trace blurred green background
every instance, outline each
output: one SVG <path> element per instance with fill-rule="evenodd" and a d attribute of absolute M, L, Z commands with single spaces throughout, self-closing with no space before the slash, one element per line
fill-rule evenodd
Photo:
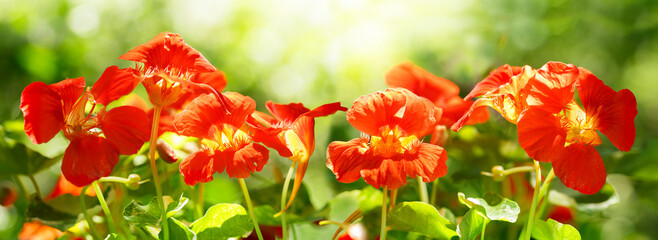
<path fill-rule="evenodd" d="M 22 115 L 18 106 L 22 89 L 34 80 L 53 84 L 66 78 L 85 77 L 90 86 L 110 65 L 131 66 L 132 62 L 117 60 L 119 56 L 163 31 L 176 32 L 226 74 L 229 82 L 226 90 L 240 92 L 255 99 L 261 111 L 266 100 L 284 103 L 301 102 L 311 108 L 336 100 L 348 107 L 358 96 L 385 89 L 384 73 L 401 61 L 411 61 L 436 75 L 455 81 L 462 89 L 463 96 L 491 70 L 503 64 L 526 65 L 538 68 L 548 61 L 559 61 L 587 68 L 615 90 L 628 88 L 636 95 L 639 113 L 636 119 L 637 137 L 632 151 L 621 155 L 611 146 L 601 151 L 609 174 L 625 183 L 622 200 L 615 209 L 605 212 L 605 221 L 600 222 L 600 233 L 591 235 L 603 239 L 658 237 L 655 227 L 658 223 L 658 140 L 658 1 L 648 0 L 613 1 L 609 0 L 570 1 L 566 0 L 537 1 L 515 0 L 417 1 L 375 0 L 269 1 L 170 0 L 164 1 L 129 0 L 103 1 L 65 0 L 40 1 L 33 0 L 0 0 L 0 121 L 20 120 Z M 344 114 L 338 114 L 326 120 L 318 120 L 318 139 L 314 160 L 317 171 L 330 175 L 324 166 L 324 152 L 329 141 L 353 139 L 359 135 L 344 119 Z M 482 170 L 490 169 L 491 165 L 476 166 Z M 337 128 L 345 130 L 329 132 Z"/>

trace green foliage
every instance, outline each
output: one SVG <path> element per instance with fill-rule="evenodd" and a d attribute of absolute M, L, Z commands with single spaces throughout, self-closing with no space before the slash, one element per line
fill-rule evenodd
<path fill-rule="evenodd" d="M 398 204 L 389 211 L 387 224 L 392 230 L 396 230 L 420 233 L 429 236 L 440 239 L 450 239 L 457 235 L 454 224 L 439 214 L 438 210 L 431 205 L 421 202 L 404 202 Z"/>
<path fill-rule="evenodd" d="M 572 226 L 568 224 L 563 224 L 552 219 L 548 219 L 548 221 L 543 221 L 539 220 L 534 224 L 532 232 L 532 237 L 538 240 L 551 240 L 555 239 L 572 240 L 580 240 L 581 237 L 577 229 Z"/>
<path fill-rule="evenodd" d="M 485 194 L 485 198 L 466 198 L 463 193 L 458 193 L 458 196 L 461 203 L 481 213 L 485 217 L 490 220 L 495 221 L 503 221 L 515 223 L 520 212 L 520 209 L 517 203 L 507 198 L 503 198 L 497 194 L 493 194 L 489 193 Z"/>
<path fill-rule="evenodd" d="M 191 240 L 195 238 L 195 233 L 193 232 L 186 226 L 181 222 L 177 220 L 174 218 L 169 217 L 167 220 L 167 223 L 169 227 L 169 237 L 170 239 L 183 240 Z M 164 239 L 164 233 L 161 231 L 158 235 L 160 239 Z"/>
<path fill-rule="evenodd" d="M 31 197 L 25 214 L 28 219 L 37 219 L 45 224 L 63 231 L 72 226 L 78 221 L 78 214 L 72 212 L 72 208 L 76 205 L 72 203 L 80 202 L 76 199 L 71 199 L 75 196 L 70 195 L 66 196 L 62 196 L 62 200 L 66 200 L 73 204 L 63 204 L 63 202 L 45 202 L 39 197 L 33 194 Z"/>
<path fill-rule="evenodd" d="M 240 205 L 236 204 L 218 204 L 209 208 L 203 217 L 200 218 L 191 225 L 192 229 L 197 235 L 197 239 L 202 240 L 209 239 L 225 239 L 242 236 L 254 229 L 253 223 L 247 214 L 246 209 Z"/>
<path fill-rule="evenodd" d="M 142 226 L 147 225 L 152 225 L 154 226 L 160 223 L 161 214 L 161 210 L 158 204 L 157 198 L 153 197 L 148 204 L 144 205 L 137 202 L 133 199 L 123 210 L 123 217 L 132 225 Z"/>
<path fill-rule="evenodd" d="M 464 216 L 458 226 L 458 232 L 461 239 L 469 240 L 474 239 L 481 234 L 483 227 L 484 229 L 490 220 L 487 218 L 481 215 L 481 213 L 473 208 L 468 211 Z"/>

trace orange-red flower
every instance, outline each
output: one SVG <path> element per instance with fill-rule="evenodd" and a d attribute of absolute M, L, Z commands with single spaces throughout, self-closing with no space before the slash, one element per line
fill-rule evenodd
<path fill-rule="evenodd" d="M 485 79 L 478 83 L 468 95 L 464 98 L 465 102 L 475 97 L 479 97 L 466 113 L 451 127 L 453 131 L 457 131 L 463 127 L 474 115 L 478 111 L 488 106 L 499 112 L 504 118 L 513 123 L 516 124 L 520 113 L 527 108 L 527 88 L 525 87 L 528 82 L 535 74 L 535 70 L 528 66 L 520 67 L 515 67 L 507 65 L 503 65 L 489 74 Z"/>
<path fill-rule="evenodd" d="M 417 66 L 410 62 L 406 62 L 393 67 L 386 75 L 386 81 L 388 86 L 393 87 L 401 87 L 407 89 L 421 97 L 426 98 L 442 109 L 442 115 L 433 131 L 431 142 L 442 146 L 447 140 L 447 135 L 446 126 L 451 126 L 461 118 L 470 108 L 474 102 L 473 100 L 464 100 L 459 95 L 460 88 L 454 83 L 446 79 L 436 76 Z M 485 108 L 477 108 L 470 114 L 470 118 L 464 124 L 469 125 L 486 122 L 490 116 Z"/>
<path fill-rule="evenodd" d="M 63 236 L 64 234 L 63 232 L 55 228 L 43 224 L 43 223 L 36 221 L 31 222 L 25 222 L 21 231 L 18 236 L 18 240 L 51 240 L 56 239 Z"/>
<path fill-rule="evenodd" d="M 366 182 L 377 188 L 384 185 L 390 189 L 396 189 L 405 184 L 407 176 L 412 177 L 421 176 L 423 181 L 429 182 L 447 174 L 447 167 L 445 163 L 447 159 L 446 151 L 439 146 L 422 142 L 420 138 L 434 126 L 441 114 L 435 112 L 440 110 L 433 105 L 428 99 L 422 98 L 403 88 L 394 88 L 359 97 L 353 104 L 352 108 L 348 110 L 346 115 L 349 123 L 365 135 L 360 138 L 354 139 L 347 142 L 337 141 L 330 143 L 327 152 L 327 166 L 335 174 L 338 181 L 346 183 L 353 182 L 363 177 Z"/>
<path fill-rule="evenodd" d="M 66 194 L 70 194 L 75 196 L 79 196 L 82 192 L 83 187 L 79 187 L 74 185 L 70 182 L 62 175 L 60 175 L 60 176 L 57 183 L 54 187 L 50 194 L 44 199 L 47 200 L 53 199 L 61 195 Z M 88 188 L 84 194 L 90 196 L 96 196 L 96 194 L 93 188 Z"/>
<path fill-rule="evenodd" d="M 315 144 L 315 136 L 314 132 L 315 118 L 330 115 L 338 111 L 345 111 L 348 109 L 341 106 L 339 102 L 332 103 L 323 105 L 312 110 L 305 107 L 301 103 L 279 104 L 267 101 L 266 106 L 272 117 L 262 112 L 257 112 L 248 117 L 248 122 L 254 131 L 254 140 L 274 149 L 283 157 L 287 157 L 298 164 L 292 193 L 287 205 L 282 211 L 284 211 L 290 206 L 296 195 L 300 186 L 306 170 L 309 159 L 314 150 Z"/>
<path fill-rule="evenodd" d="M 47 85 L 42 82 L 36 82 L 27 86 L 22 93 L 20 106 L 25 118 L 25 132 L 36 145 L 51 140 L 61 130 L 71 142 L 65 151 L 62 164 L 62 172 L 67 179 L 76 186 L 84 186 L 111 173 L 121 154 L 128 155 L 136 153 L 148 138 L 148 124 L 146 115 L 142 110 L 129 106 L 122 106 L 106 111 L 106 105 L 129 92 L 131 82 L 115 79 L 106 73 L 117 70 L 111 66 L 106 71 L 90 90 L 85 90 L 85 78 L 66 79 L 58 83 Z M 104 105 L 99 111 L 94 111 L 98 103 Z M 88 112 L 84 111 L 89 102 L 92 109 Z"/>
<path fill-rule="evenodd" d="M 606 173 L 601 157 L 594 147 L 600 145 L 601 141 L 596 130 L 601 131 L 620 151 L 629 151 L 634 142 L 635 136 L 634 118 L 637 114 L 636 100 L 632 92 L 626 89 L 616 92 L 587 70 L 583 68 L 576 69 L 574 74 L 573 66 L 559 63 L 550 63 L 553 65 L 539 71 L 537 79 L 530 92 L 530 108 L 522 113 L 518 122 L 518 132 L 520 145 L 525 149 L 529 156 L 537 160 L 552 163 L 555 173 L 565 185 L 586 194 L 592 194 L 598 192 L 605 183 Z M 574 86 L 577 91 L 581 105 L 574 98 Z"/>
<path fill-rule="evenodd" d="M 214 94 L 201 95 L 195 99 L 180 113 L 174 118 L 174 125 L 179 134 L 187 136 L 201 138 L 201 149 L 188 157 L 180 164 L 180 170 L 189 186 L 201 182 L 207 182 L 213 179 L 212 174 L 216 172 L 220 173 L 225 170 L 230 177 L 243 178 L 249 177 L 251 173 L 262 170 L 263 166 L 267 163 L 269 156 L 269 150 L 258 143 L 253 143 L 249 128 L 245 121 L 246 117 L 255 111 L 255 100 L 237 93 L 229 92 L 225 94 L 229 104 L 221 104 Z"/>

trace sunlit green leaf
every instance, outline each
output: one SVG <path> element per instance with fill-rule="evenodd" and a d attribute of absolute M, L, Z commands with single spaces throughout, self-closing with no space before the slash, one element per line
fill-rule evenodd
<path fill-rule="evenodd" d="M 572 226 L 567 224 L 563 224 L 552 219 L 548 219 L 548 221 L 544 221 L 538 220 L 533 226 L 532 233 L 532 237 L 538 240 L 551 240 L 555 239 L 574 240 L 580 240 L 581 237 L 577 229 Z"/>
<path fill-rule="evenodd" d="M 242 236 L 254 229 L 254 227 L 244 207 L 237 204 L 218 204 L 209 208 L 204 216 L 199 219 L 192 224 L 192 231 L 196 232 L 198 240 L 211 239 L 224 239 Z"/>
<path fill-rule="evenodd" d="M 272 206 L 268 205 L 263 205 L 255 207 L 254 211 L 259 224 L 263 225 L 267 225 L 280 226 L 281 224 L 281 216 L 276 217 L 272 216 L 277 213 Z M 288 224 L 292 223 L 301 222 L 305 220 L 296 215 L 288 211 L 286 213 L 286 220 Z"/>
<path fill-rule="evenodd" d="M 123 209 L 123 216 L 130 224 L 139 226 L 144 225 L 158 225 L 160 221 L 161 213 L 157 200 L 154 196 L 148 204 L 143 205 L 133 200 Z"/>
<path fill-rule="evenodd" d="M 194 239 L 195 235 L 195 233 L 193 232 L 186 226 L 181 222 L 171 217 L 167 219 L 167 223 L 169 228 L 169 239 L 184 240 L 190 240 Z M 160 239 L 164 239 L 164 233 L 160 230 L 159 237 Z"/>
<path fill-rule="evenodd" d="M 396 230 L 420 233 L 429 236 L 440 239 L 451 239 L 452 237 L 457 235 L 454 224 L 440 215 L 438 211 L 431 205 L 421 202 L 403 202 L 392 208 L 388 215 L 388 225 L 392 230 Z"/>
<path fill-rule="evenodd" d="M 490 220 L 483 216 L 478 211 L 474 209 L 470 209 L 465 215 L 458 226 L 458 230 L 459 236 L 463 239 L 467 240 L 474 239 L 481 234 L 483 228 L 487 225 Z"/>
<path fill-rule="evenodd" d="M 188 203 L 189 199 L 184 197 L 183 197 L 182 193 L 179 199 L 179 200 L 173 202 L 168 205 L 167 206 L 167 218 L 169 218 L 173 216 L 177 213 Z"/>
<path fill-rule="evenodd" d="M 501 197 L 495 194 L 485 194 L 485 199 L 481 198 L 466 198 L 463 193 L 458 193 L 459 201 L 470 208 L 474 208 L 485 216 L 490 220 L 494 220 L 512 222 L 516 222 L 517 219 L 520 212 L 520 209 L 517 203 L 509 199 Z"/>

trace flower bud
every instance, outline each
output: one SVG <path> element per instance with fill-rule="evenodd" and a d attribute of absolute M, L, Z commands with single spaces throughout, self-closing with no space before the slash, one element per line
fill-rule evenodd
<path fill-rule="evenodd" d="M 505 175 L 504 171 L 506 170 L 501 166 L 499 165 L 495 165 L 497 166 L 493 166 L 491 172 L 493 176 L 492 176 L 495 181 L 501 181 L 504 179 Z"/>
<path fill-rule="evenodd" d="M 174 149 L 165 141 L 161 139 L 158 139 L 157 142 L 156 147 L 158 154 L 162 160 L 169 164 L 174 163 L 178 160 L 178 158 L 174 151 Z"/>
<path fill-rule="evenodd" d="M 138 189 L 140 184 L 141 178 L 138 174 L 133 174 L 135 173 L 128 175 L 128 182 L 125 183 L 126 187 L 131 190 L 136 190 Z"/>

